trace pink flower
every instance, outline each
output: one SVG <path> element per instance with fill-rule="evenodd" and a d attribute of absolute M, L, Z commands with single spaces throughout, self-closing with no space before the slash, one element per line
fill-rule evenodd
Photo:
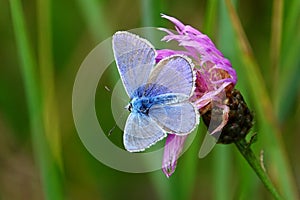
<path fill-rule="evenodd" d="M 162 17 L 167 19 L 175 25 L 176 32 L 175 33 L 167 29 L 161 28 L 161 30 L 168 34 L 161 40 L 168 42 L 173 40 L 178 42 L 179 46 L 184 47 L 184 50 L 175 50 L 167 49 L 157 50 L 158 54 L 156 58 L 157 62 L 162 59 L 171 55 L 178 54 L 182 54 L 190 57 L 195 65 L 196 77 L 196 88 L 193 95 L 190 99 L 198 108 L 201 114 L 209 107 L 215 106 L 223 111 L 221 123 L 209 133 L 213 134 L 220 131 L 227 124 L 229 108 L 224 102 L 226 95 L 226 91 L 231 91 L 234 87 L 237 81 L 236 73 L 228 59 L 224 58 L 223 54 L 218 50 L 208 36 L 203 34 L 199 31 L 189 25 L 185 25 L 175 18 L 163 14 Z M 183 148 L 186 137 L 179 136 L 172 134 L 168 134 L 165 147 L 162 168 L 168 178 L 175 170 L 178 158 Z"/>

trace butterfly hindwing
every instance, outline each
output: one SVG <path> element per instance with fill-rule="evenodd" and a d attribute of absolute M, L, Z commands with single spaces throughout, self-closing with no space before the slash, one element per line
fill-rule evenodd
<path fill-rule="evenodd" d="M 152 119 L 145 115 L 138 113 L 131 113 L 127 119 L 124 131 L 123 139 L 124 145 L 126 149 L 127 150 L 131 152 L 137 152 L 142 151 L 154 144 L 165 137 L 166 135 L 165 131 L 160 127 Z"/>
<path fill-rule="evenodd" d="M 149 83 L 157 87 L 165 90 L 165 93 L 178 93 L 183 94 L 189 97 L 192 93 L 194 89 L 194 82 L 193 65 L 190 60 L 190 59 L 185 56 L 179 55 L 174 55 L 161 60 L 153 70 L 149 78 L 148 83 Z M 153 90 L 148 92 L 150 96 L 157 95 L 157 90 L 160 90 L 156 88 Z M 161 91 L 160 94 L 164 94 Z"/>
<path fill-rule="evenodd" d="M 152 106 L 149 110 L 149 117 L 155 121 L 161 127 L 165 130 L 170 133 L 173 133 L 179 135 L 184 135 L 190 133 L 195 127 L 199 122 L 199 117 L 198 112 L 195 108 L 193 104 L 187 100 L 173 104 L 157 105 Z"/>

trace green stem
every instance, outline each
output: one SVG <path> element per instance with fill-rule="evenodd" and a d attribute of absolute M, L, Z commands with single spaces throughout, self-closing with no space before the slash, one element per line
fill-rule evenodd
<path fill-rule="evenodd" d="M 250 165 L 262 182 L 272 195 L 273 195 L 274 199 L 282 199 L 282 198 L 276 189 L 274 185 L 270 179 L 266 172 L 262 167 L 260 162 L 258 160 L 248 144 L 245 139 L 244 139 L 235 143 L 237 147 L 241 153 Z"/>

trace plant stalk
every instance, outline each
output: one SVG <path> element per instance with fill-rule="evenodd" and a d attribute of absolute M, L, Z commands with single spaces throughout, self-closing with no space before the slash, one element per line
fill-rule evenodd
<path fill-rule="evenodd" d="M 278 192 L 274 185 L 259 161 L 251 149 L 249 144 L 247 143 L 245 139 L 235 142 L 235 144 L 240 152 L 247 161 L 252 168 L 265 186 L 272 195 L 273 195 L 274 199 L 280 200 L 282 198 Z"/>

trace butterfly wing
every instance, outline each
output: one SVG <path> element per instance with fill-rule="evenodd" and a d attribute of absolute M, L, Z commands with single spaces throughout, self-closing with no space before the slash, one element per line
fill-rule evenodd
<path fill-rule="evenodd" d="M 156 122 L 154 121 L 149 117 L 143 114 L 137 113 L 131 113 L 127 119 L 124 131 L 123 140 L 124 145 L 126 150 L 130 152 L 137 152 L 142 151 L 154 144 L 165 137 L 166 137 L 166 133 L 165 132 L 162 128 L 158 126 Z"/>
<path fill-rule="evenodd" d="M 194 105 L 190 102 L 186 100 L 186 101 L 168 105 L 169 104 L 161 105 L 156 105 L 152 106 L 149 110 L 149 117 L 150 117 L 165 130 L 168 132 L 170 132 L 174 133 L 178 135 L 184 135 L 190 133 L 196 126 L 199 122 L 199 115 L 197 110 Z"/>
<path fill-rule="evenodd" d="M 147 40 L 143 39 L 136 35 L 125 31 L 119 31 L 114 34 L 112 39 L 113 49 L 114 55 L 119 72 L 124 86 L 129 97 L 133 97 L 136 90 L 140 87 L 146 84 L 149 77 L 151 71 L 155 63 L 156 52 L 154 48 Z"/>
<path fill-rule="evenodd" d="M 150 75 L 149 82 L 150 87 L 146 90 L 147 96 L 155 98 L 157 103 L 149 109 L 149 117 L 150 117 L 165 130 L 179 135 L 190 133 L 196 126 L 199 122 L 199 115 L 197 110 L 194 105 L 190 102 L 188 100 L 194 89 L 194 82 L 195 76 L 193 72 L 193 65 L 188 57 L 178 55 L 174 55 L 161 60 L 153 70 Z"/>
<path fill-rule="evenodd" d="M 194 82 L 195 76 L 193 72 L 193 65 L 188 57 L 180 55 L 174 55 L 161 60 L 153 70 L 150 75 L 148 83 L 152 86 L 147 91 L 147 96 L 156 96 L 161 94 L 170 93 L 179 93 L 190 97 L 194 89 Z"/>

